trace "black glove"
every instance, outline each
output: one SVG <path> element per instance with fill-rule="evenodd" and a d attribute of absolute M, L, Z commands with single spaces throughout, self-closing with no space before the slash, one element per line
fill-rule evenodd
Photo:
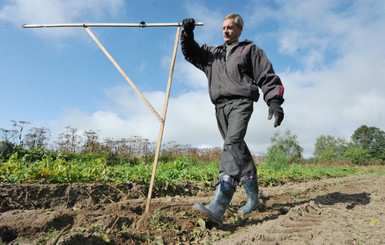
<path fill-rule="evenodd" d="M 191 34 L 193 31 L 195 27 L 195 20 L 192 18 L 188 19 L 184 19 L 182 23 L 182 25 L 186 34 Z"/>
<path fill-rule="evenodd" d="M 280 104 L 279 101 L 275 100 L 270 101 L 269 110 L 268 120 L 271 120 L 274 114 L 275 121 L 274 124 L 274 127 L 276 127 L 280 125 L 284 118 L 284 114 L 283 109 Z"/>

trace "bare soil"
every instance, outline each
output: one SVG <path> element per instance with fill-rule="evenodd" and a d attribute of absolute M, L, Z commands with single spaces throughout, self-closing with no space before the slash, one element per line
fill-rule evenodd
<path fill-rule="evenodd" d="M 169 196 L 160 198 L 152 198 L 150 212 L 145 213 L 146 195 L 147 188 L 133 184 L 51 184 L 42 182 L 31 184 L 0 184 L 0 244 L 94 244 L 254 244 L 385 244 L 385 176 L 371 175 L 363 175 L 341 178 L 326 179 L 301 183 L 291 183 L 276 187 L 260 187 L 261 203 L 259 210 L 245 216 L 236 215 L 236 211 L 247 199 L 242 187 L 238 188 L 229 209 L 225 212 L 225 224 L 221 227 L 216 226 L 192 208 L 194 203 L 210 203 L 215 183 L 205 184 L 180 183 L 180 190 L 170 191 Z"/>

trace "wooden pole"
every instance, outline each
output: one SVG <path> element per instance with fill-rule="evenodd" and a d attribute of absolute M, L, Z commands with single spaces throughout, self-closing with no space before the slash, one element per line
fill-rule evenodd
<path fill-rule="evenodd" d="M 150 205 L 151 201 L 152 193 L 155 180 L 157 166 L 159 157 L 161 144 L 162 140 L 166 117 L 169 98 L 172 81 L 172 79 L 175 63 L 178 45 L 179 41 L 180 33 L 180 26 L 178 26 L 175 41 L 173 55 L 170 70 L 168 81 L 168 84 L 166 93 L 164 105 L 162 119 L 163 119 L 161 123 L 158 141 L 157 146 L 153 167 L 151 180 L 148 195 L 145 211 L 147 213 L 149 210 Z"/>
<path fill-rule="evenodd" d="M 60 27 L 143 27 L 141 28 L 148 27 L 163 27 L 182 26 L 182 23 L 148 23 L 142 22 L 140 23 L 73 23 L 51 24 L 25 24 L 21 26 L 24 28 L 41 28 Z M 203 26 L 203 22 L 196 22 L 195 25 L 198 26 Z"/>
<path fill-rule="evenodd" d="M 154 114 L 162 124 L 163 120 L 160 116 L 152 106 L 137 88 L 134 84 L 126 74 L 112 57 L 103 46 L 96 37 L 86 25 L 84 28 L 88 33 L 91 37 L 97 44 L 104 53 L 113 64 L 123 76 L 125 79 L 131 86 L 140 97 Z"/>

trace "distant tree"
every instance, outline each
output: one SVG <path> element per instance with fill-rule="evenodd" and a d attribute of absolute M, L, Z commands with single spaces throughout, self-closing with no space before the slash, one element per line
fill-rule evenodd
<path fill-rule="evenodd" d="M 50 130 L 46 128 L 42 127 L 40 128 L 36 127 L 32 127 L 25 136 L 25 145 L 29 148 L 43 148 L 47 146 L 47 141 L 49 140 L 50 134 Z"/>
<path fill-rule="evenodd" d="M 2 141 L 6 142 L 9 143 L 7 142 L 12 142 L 15 137 L 17 133 L 17 130 L 11 130 L 2 128 L 0 129 L 1 133 L 1 137 Z"/>
<path fill-rule="evenodd" d="M 302 155 L 303 149 L 299 144 L 296 135 L 292 135 L 290 131 L 288 130 L 281 136 L 279 132 L 275 133 L 271 140 L 271 146 L 267 148 L 267 153 L 265 157 L 265 166 L 269 168 L 274 170 L 278 170 L 284 168 L 291 162 L 297 160 L 302 159 Z"/>
<path fill-rule="evenodd" d="M 18 143 L 21 146 L 23 146 L 24 142 L 23 141 L 23 132 L 26 126 L 27 125 L 32 123 L 25 121 L 17 121 L 13 120 L 11 121 L 14 128 L 16 128 Z"/>
<path fill-rule="evenodd" d="M 275 152 L 279 151 L 283 152 L 286 157 L 288 160 L 290 162 L 297 159 L 301 159 L 302 157 L 303 149 L 299 144 L 297 137 L 294 133 L 293 135 L 290 130 L 286 130 L 288 131 L 285 131 L 284 135 L 282 135 L 278 132 L 277 131 L 271 139 L 271 146 L 268 148 L 275 148 Z"/>
<path fill-rule="evenodd" d="M 316 139 L 315 147 L 313 155 L 317 158 L 322 159 L 326 159 L 343 158 L 346 150 L 348 146 L 348 142 L 345 140 L 340 138 L 336 138 L 332 136 L 328 135 L 326 135 L 328 136 L 322 135 Z"/>
<path fill-rule="evenodd" d="M 344 154 L 344 158 L 351 159 L 355 164 L 360 165 L 365 165 L 369 164 L 370 160 L 372 157 L 368 152 L 367 150 L 362 148 L 358 146 L 353 144 L 354 143 L 349 143 L 348 147 Z"/>
<path fill-rule="evenodd" d="M 380 159 L 385 161 L 385 132 L 375 127 L 370 127 L 363 125 L 356 130 L 351 137 L 352 142 L 353 146 L 363 149 L 373 158 Z"/>
<path fill-rule="evenodd" d="M 140 145 L 140 156 L 143 158 L 145 158 L 149 156 L 150 154 L 151 156 L 153 152 L 151 148 L 152 143 L 147 139 L 146 138 L 142 138 Z"/>
<path fill-rule="evenodd" d="M 172 160 L 177 158 L 179 156 L 184 155 L 183 150 L 183 149 L 187 149 L 180 144 L 179 144 L 175 141 L 170 141 L 162 145 L 161 150 L 162 159 L 168 160 Z"/>
<path fill-rule="evenodd" d="M 99 136 L 97 132 L 92 130 L 89 130 L 84 132 L 85 142 L 83 146 L 83 152 L 88 153 L 97 152 L 101 150 L 101 144 L 99 141 Z"/>
<path fill-rule="evenodd" d="M 221 147 L 210 147 L 206 148 L 200 148 L 199 155 L 195 157 L 198 159 L 202 159 L 204 161 L 208 162 L 215 161 L 219 161 L 221 157 L 223 151 Z"/>
<path fill-rule="evenodd" d="M 130 156 L 132 157 L 134 156 L 134 152 L 129 144 L 129 140 L 124 138 L 122 138 L 118 140 L 112 140 L 112 148 L 111 146 L 113 153 L 114 153 L 118 155 Z"/>
<path fill-rule="evenodd" d="M 66 131 L 60 134 L 59 135 L 57 140 L 56 143 L 58 146 L 58 150 L 61 151 L 75 153 L 75 152 L 79 152 L 81 142 L 81 138 L 78 134 L 78 129 L 67 126 Z"/>
<path fill-rule="evenodd" d="M 108 137 L 103 140 L 102 151 L 107 152 L 113 154 L 115 154 L 114 149 L 113 151 L 114 145 L 114 139 L 112 138 Z"/>
<path fill-rule="evenodd" d="M 128 139 L 128 146 L 129 155 L 133 157 L 139 157 L 137 158 L 146 157 L 151 153 L 151 144 L 149 140 L 141 137 L 139 136 L 133 136 Z"/>

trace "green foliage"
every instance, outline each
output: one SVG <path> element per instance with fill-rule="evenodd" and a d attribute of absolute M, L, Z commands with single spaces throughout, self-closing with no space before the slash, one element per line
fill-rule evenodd
<path fill-rule="evenodd" d="M 258 169 L 258 174 L 260 185 L 265 186 L 276 186 L 292 181 L 299 182 L 306 181 L 311 179 L 315 179 L 315 180 L 328 177 L 341 177 L 360 173 L 367 170 L 363 170 L 354 168 L 342 167 L 327 167 L 320 165 L 311 166 L 307 166 L 307 167 L 302 164 L 293 164 L 284 169 L 276 170 L 269 168 L 264 166 Z"/>
<path fill-rule="evenodd" d="M 28 150 L 9 142 L 0 142 L 0 182 L 18 183 L 33 182 L 41 180 L 46 180 L 52 183 L 90 182 L 111 182 L 115 183 L 134 182 L 148 187 L 153 169 L 153 155 L 141 152 L 141 157 L 113 152 L 105 150 L 84 152 L 54 151 L 43 148 L 32 147 Z M 371 127 L 362 126 L 352 135 L 352 143 L 330 136 L 322 136 L 317 139 L 315 154 L 318 159 L 326 160 L 330 163 L 327 167 L 319 165 L 307 166 L 303 164 L 293 164 L 300 162 L 305 162 L 302 158 L 303 149 L 299 146 L 296 135 L 292 135 L 290 131 L 286 131 L 283 135 L 276 133 L 271 140 L 271 145 L 267 150 L 264 164 L 259 167 L 258 171 L 261 185 L 275 186 L 290 181 L 303 181 L 325 177 L 335 177 L 359 173 L 356 168 L 334 167 L 335 159 L 345 159 L 358 165 L 370 165 L 373 160 L 384 163 L 384 131 Z M 209 151 L 198 151 L 189 147 L 187 151 L 180 147 L 176 149 L 172 145 L 161 156 L 158 164 L 154 190 L 155 194 L 160 195 L 174 193 L 188 192 L 190 190 L 181 190 L 177 183 L 182 181 L 199 182 L 205 183 L 215 181 L 218 177 L 218 160 L 212 161 L 220 156 L 221 150 Z M 204 161 L 198 159 L 204 152 Z M 188 153 L 183 155 L 182 152 Z"/>
<path fill-rule="evenodd" d="M 21 147 L 16 145 L 17 144 L 12 143 L 8 141 L 1 141 L 0 144 L 0 160 L 5 161 L 15 152 L 16 152 L 20 151 Z"/>
<path fill-rule="evenodd" d="M 349 148 L 345 151 L 344 156 L 344 157 L 352 160 L 355 164 L 360 165 L 368 165 L 369 161 L 370 163 L 371 156 L 366 149 L 352 145 L 351 143 Z"/>
<path fill-rule="evenodd" d="M 292 135 L 288 129 L 283 136 L 279 132 L 275 133 L 271 140 L 271 146 L 267 149 L 267 153 L 265 159 L 265 163 L 266 167 L 274 170 L 278 170 L 286 168 L 289 163 L 302 158 L 303 148 L 299 146 L 298 140 L 296 135 Z"/>
<path fill-rule="evenodd" d="M 331 159 L 342 158 L 347 148 L 348 144 L 344 139 L 334 137 L 329 135 L 327 136 L 322 135 L 316 139 L 315 147 L 314 152 L 314 156 L 319 159 L 325 160 L 327 159 Z"/>
<path fill-rule="evenodd" d="M 121 164 L 112 166 L 108 165 L 105 158 L 77 158 L 73 160 L 66 160 L 59 154 L 55 159 L 51 155 L 47 155 L 41 160 L 30 162 L 27 154 L 22 157 L 15 153 L 7 161 L 0 164 L 0 181 L 14 183 L 32 182 L 44 179 L 52 183 L 92 182 L 115 182 L 119 183 L 126 182 L 133 182 L 148 186 L 150 182 L 152 172 L 153 164 L 151 163 L 142 162 L 132 166 L 128 164 Z M 166 163 L 158 162 L 157 174 L 154 189 L 155 193 L 162 193 L 166 190 L 171 190 L 176 189 L 176 183 L 183 181 L 199 181 L 203 182 L 215 180 L 218 176 L 218 164 L 214 162 L 210 163 L 196 163 L 192 162 L 186 158 L 179 158 L 174 161 Z"/>
<path fill-rule="evenodd" d="M 127 182 L 133 182 L 144 185 L 148 187 L 151 178 L 152 168 L 152 163 L 142 162 L 136 165 L 132 166 L 124 164 L 109 166 L 104 158 L 97 158 L 86 161 L 82 160 L 71 161 L 67 161 L 59 157 L 55 159 L 49 156 L 39 161 L 31 162 L 26 161 L 26 157 L 19 157 L 16 152 L 7 161 L 0 164 L 0 182 L 18 183 L 33 182 L 38 181 L 43 179 L 53 183 L 90 182 L 112 182 L 116 183 Z M 155 194 L 160 196 L 174 190 L 174 193 L 190 190 L 178 190 L 178 182 L 184 181 L 199 182 L 206 182 L 215 181 L 218 177 L 218 162 L 213 162 L 209 163 L 203 162 L 193 162 L 185 158 L 179 158 L 172 162 L 158 164 L 157 174 L 154 189 Z M 348 175 L 361 173 L 363 171 L 374 173 L 367 170 L 358 168 L 336 167 L 327 167 L 319 165 L 306 166 L 306 164 L 288 164 L 284 166 L 273 167 L 267 164 L 258 168 L 259 181 L 262 186 L 276 186 L 291 181 L 305 181 L 311 179 L 319 179 L 325 177 L 339 177 Z M 277 153 L 281 155 L 282 159 L 285 159 L 282 153 Z M 385 170 L 374 170 L 382 172 Z"/>
<path fill-rule="evenodd" d="M 156 178 L 154 189 L 156 193 L 160 194 L 167 190 L 176 190 L 176 182 L 186 181 L 199 182 L 214 181 L 218 176 L 218 163 L 213 162 L 209 163 L 202 162 L 200 163 L 195 163 L 186 158 L 181 157 L 172 162 L 163 163 L 158 162 Z M 153 168 L 153 164 L 151 163 L 142 162 L 134 166 L 129 167 L 125 165 L 120 165 L 112 167 L 112 175 L 115 182 L 134 182 L 148 186 L 150 182 Z"/>
<path fill-rule="evenodd" d="M 10 157 L 8 161 L 1 164 L 0 167 L 0 180 L 2 181 L 14 183 L 27 182 L 31 182 L 43 179 L 47 180 L 53 183 L 89 182 L 104 181 L 109 181 L 109 172 L 104 159 L 100 158 L 93 159 L 89 161 L 81 161 L 73 162 L 64 160 L 59 157 L 55 159 L 48 156 L 39 161 L 31 162 L 27 161 L 25 157 L 19 158 L 16 152 L 15 154 Z"/>
<path fill-rule="evenodd" d="M 353 145 L 364 150 L 369 154 L 371 158 L 379 159 L 385 162 L 385 132 L 375 127 L 370 127 L 363 125 L 355 131 L 351 137 Z"/>
<path fill-rule="evenodd" d="M 316 141 L 314 152 L 314 156 L 318 159 L 324 160 L 333 159 L 349 159 L 358 165 L 367 165 L 377 160 L 383 164 L 385 163 L 385 132 L 375 127 L 370 127 L 363 125 L 356 129 L 351 138 L 351 142 L 346 142 L 345 140 L 331 136 L 320 136 Z"/>
<path fill-rule="evenodd" d="M 277 147 L 270 147 L 265 158 L 265 162 L 264 167 L 276 171 L 287 168 L 287 167 L 289 163 L 286 154 L 281 150 Z"/>
<path fill-rule="evenodd" d="M 285 154 L 289 162 L 291 162 L 302 158 L 302 155 L 303 149 L 299 144 L 296 134 L 292 134 L 290 130 L 286 130 L 288 131 L 285 131 L 284 135 L 280 135 L 280 133 L 279 132 L 275 133 L 271 140 L 271 147 L 277 148 L 277 149 Z"/>

